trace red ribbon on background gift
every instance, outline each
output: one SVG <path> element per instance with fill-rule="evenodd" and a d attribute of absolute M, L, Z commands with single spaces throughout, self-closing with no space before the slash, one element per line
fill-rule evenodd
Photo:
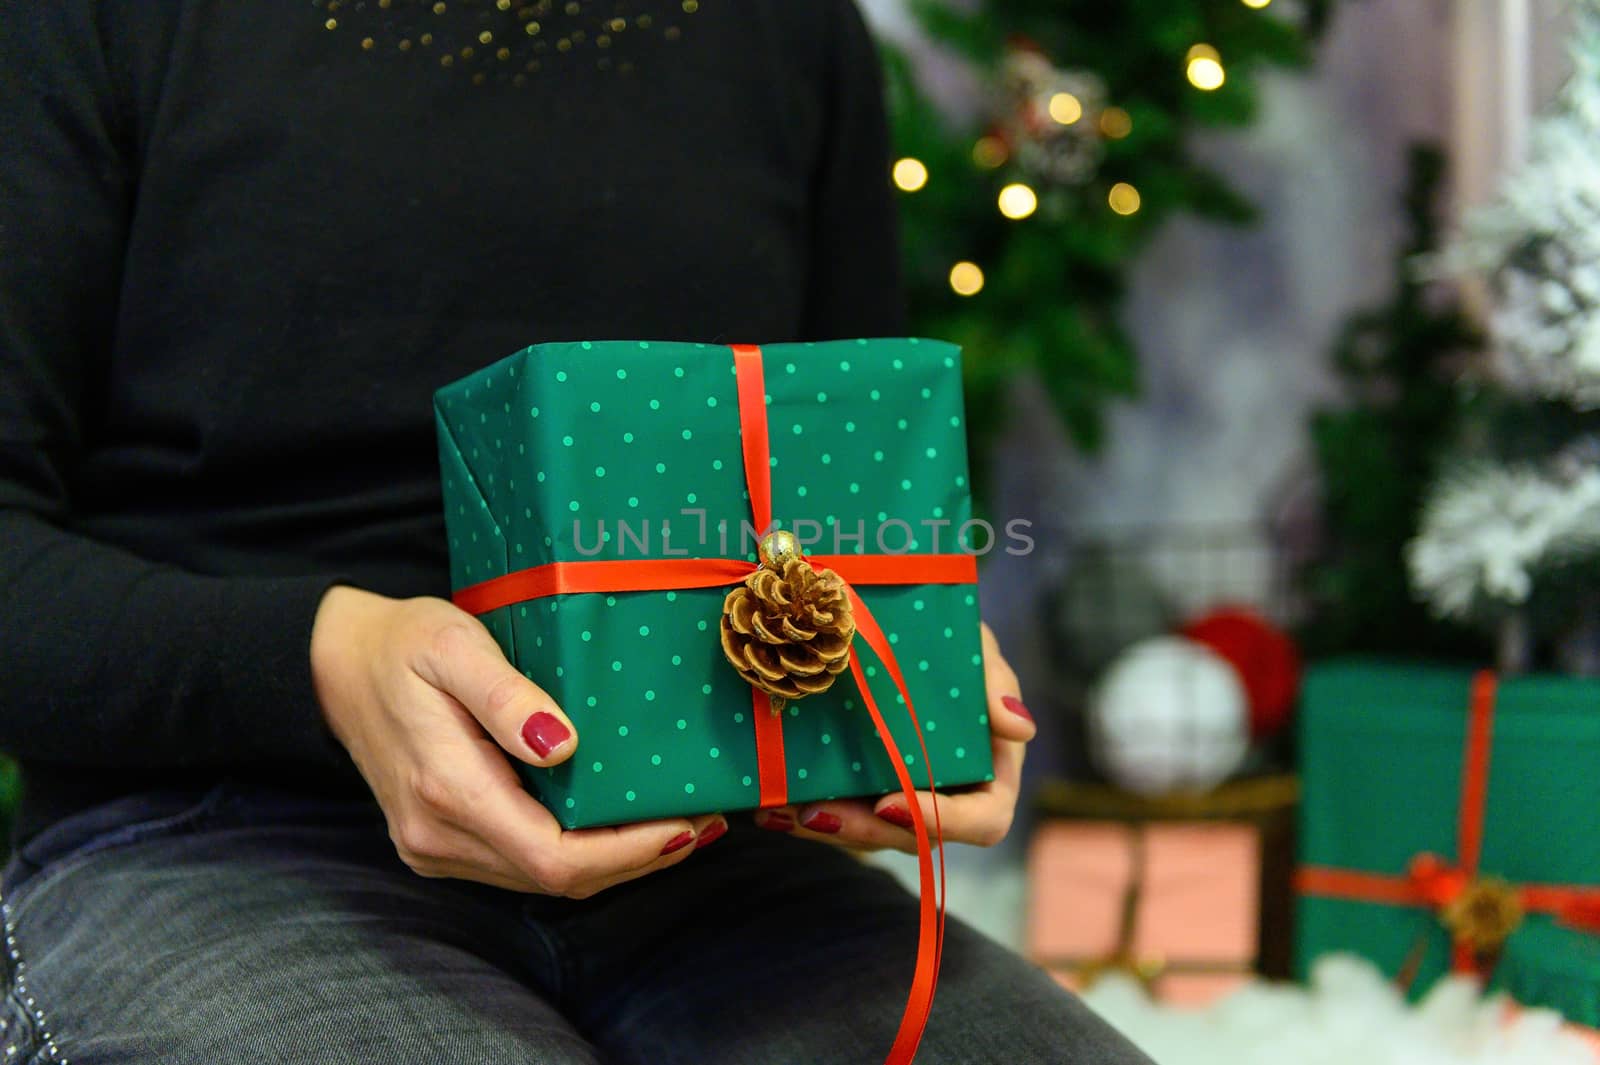
<path fill-rule="evenodd" d="M 1475 891 L 1496 909 L 1513 906 L 1511 925 L 1522 912 L 1547 913 L 1582 930 L 1600 932 L 1600 888 L 1564 885 L 1526 884 L 1512 885 L 1479 876 L 1497 680 L 1493 671 L 1482 671 L 1473 679 L 1458 813 L 1457 862 L 1427 852 L 1414 856 L 1404 876 L 1388 876 L 1338 868 L 1303 866 L 1296 876 L 1296 888 L 1303 894 L 1397 906 L 1428 908 L 1444 917 L 1457 912 Z M 1484 975 L 1479 965 L 1480 953 L 1464 920 L 1451 920 L 1453 972 Z"/>
<path fill-rule="evenodd" d="M 452 599 L 459 608 L 476 615 L 550 595 L 674 590 L 725 586 L 741 582 L 758 567 L 744 559 L 674 559 L 556 562 L 514 572 L 454 592 Z M 911 991 L 886 1065 L 905 1065 L 913 1059 L 931 1009 L 943 943 L 945 872 L 937 798 L 933 799 L 934 823 L 931 841 L 906 763 L 875 701 L 854 644 L 850 652 L 850 670 L 905 796 L 916 839 L 920 889 L 918 950 Z M 854 555 L 808 556 L 813 565 L 834 570 L 843 580 L 856 622 L 857 634 L 882 662 L 903 699 L 919 742 L 931 794 L 935 782 L 920 724 L 894 652 L 880 627 L 853 585 L 971 584 L 977 581 L 976 558 L 966 554 L 945 555 Z M 764 533 L 772 526 L 770 451 L 762 358 L 760 347 L 733 344 L 744 469 L 754 525 Z M 788 804 L 782 718 L 765 692 L 752 688 L 761 808 Z M 937 890 L 935 884 L 933 853 L 938 848 Z"/>

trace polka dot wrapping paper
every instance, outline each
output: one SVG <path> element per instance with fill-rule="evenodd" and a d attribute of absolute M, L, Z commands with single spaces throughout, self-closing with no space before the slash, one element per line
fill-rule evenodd
<path fill-rule="evenodd" d="M 687 558 L 757 559 L 742 457 L 736 373 L 728 346 L 629 341 L 548 344 L 531 347 L 439 391 L 435 398 L 453 586 L 458 589 L 550 562 Z M 521 767 L 528 786 L 569 829 L 759 806 L 759 781 L 750 689 L 725 659 L 717 635 L 726 588 L 553 595 L 492 610 L 482 618 L 515 666 L 555 698 L 578 726 L 579 750 L 569 762 L 549 770 Z M 958 348 L 931 340 L 887 339 L 763 347 L 774 519 L 801 537 L 809 554 L 946 554 L 1001 549 L 985 526 L 972 522 Z M 946 788 L 992 779 L 975 585 L 912 584 L 857 587 L 893 645 L 919 716 L 935 781 Z M 788 797 L 794 802 L 898 792 L 898 782 L 859 695 L 847 676 L 828 691 L 791 704 L 782 713 Z M 863 648 L 864 671 L 915 782 L 925 786 L 927 766 L 904 706 L 884 668 Z"/>

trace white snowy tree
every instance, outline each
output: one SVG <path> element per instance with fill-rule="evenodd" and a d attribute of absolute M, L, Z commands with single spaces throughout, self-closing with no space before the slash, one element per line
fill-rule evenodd
<path fill-rule="evenodd" d="M 1541 574 L 1600 556 L 1600 260 L 1600 0 L 1574 0 L 1576 26 L 1571 50 L 1574 72 L 1555 107 L 1531 132 L 1528 160 L 1506 182 L 1497 200 L 1467 217 L 1460 238 L 1428 269 L 1486 279 L 1495 300 L 1489 322 L 1493 353 L 1487 384 L 1524 406 L 1527 418 L 1551 422 L 1554 408 L 1571 431 L 1568 439 L 1552 441 L 1550 454 L 1494 458 L 1494 442 L 1447 467 L 1425 502 L 1419 534 L 1407 552 L 1413 583 L 1441 617 L 1512 616 L 1539 596 Z"/>

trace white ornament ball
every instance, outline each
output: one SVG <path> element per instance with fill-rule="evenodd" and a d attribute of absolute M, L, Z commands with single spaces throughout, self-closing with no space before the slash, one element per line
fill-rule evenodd
<path fill-rule="evenodd" d="M 1088 719 L 1091 754 L 1102 771 L 1120 786 L 1139 794 L 1156 795 L 1215 787 L 1239 768 L 1247 754 L 1249 730 L 1248 699 L 1235 669 L 1224 659 L 1202 644 L 1179 637 L 1166 636 L 1142 641 L 1123 653 L 1111 666 L 1091 696 Z"/>

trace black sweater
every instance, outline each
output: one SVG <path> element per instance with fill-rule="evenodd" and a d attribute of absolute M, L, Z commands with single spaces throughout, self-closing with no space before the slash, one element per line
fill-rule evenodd
<path fill-rule="evenodd" d="M 322 592 L 337 578 L 393 596 L 448 593 L 430 400 L 434 388 L 532 342 L 588 337 L 769 342 L 902 332 L 880 82 L 871 42 L 849 0 L 444 0 L 171 0 L 0 0 L 0 746 L 25 764 L 25 833 L 89 803 L 121 794 L 251 774 L 307 788 L 352 786 L 353 769 L 324 726 L 309 680 L 308 635 Z"/>

